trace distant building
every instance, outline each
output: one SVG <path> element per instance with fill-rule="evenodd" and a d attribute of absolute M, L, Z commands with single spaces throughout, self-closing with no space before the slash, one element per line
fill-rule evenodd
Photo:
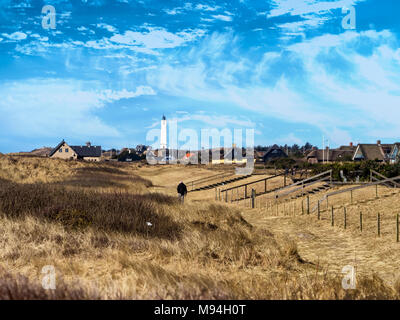
<path fill-rule="evenodd" d="M 146 151 L 148 147 L 142 144 L 138 144 L 140 145 L 137 145 L 135 149 L 138 154 L 142 154 Z"/>
<path fill-rule="evenodd" d="M 235 145 L 231 148 L 219 148 L 219 158 L 217 159 L 213 159 L 213 154 L 217 151 L 218 153 L 218 150 L 210 150 L 210 154 L 209 156 L 212 164 L 246 164 L 248 160 L 248 156 L 247 156 L 242 148 L 236 147 Z"/>
<path fill-rule="evenodd" d="M 263 156 L 263 160 L 264 162 L 268 162 L 274 160 L 276 160 L 282 158 L 286 158 L 288 157 L 284 150 L 277 145 L 275 144 L 267 150 Z"/>
<path fill-rule="evenodd" d="M 307 162 L 313 164 L 313 163 L 330 162 L 335 162 L 352 161 L 356 148 L 351 142 L 348 146 L 342 146 L 336 149 L 330 149 L 328 146 L 324 149 L 318 149 L 314 148 L 309 152 L 307 153 L 306 158 Z"/>
<path fill-rule="evenodd" d="M 393 150 L 394 144 L 382 144 L 379 139 L 376 144 L 358 144 L 353 156 L 353 160 L 355 161 L 368 160 L 372 160 L 382 162 L 389 162 Z"/>
<path fill-rule="evenodd" d="M 161 130 L 160 145 L 160 149 L 167 149 L 167 121 L 165 115 L 163 115 L 161 122 Z"/>
<path fill-rule="evenodd" d="M 394 164 L 395 163 L 399 163 L 400 159 L 400 143 L 395 143 L 393 146 L 392 150 L 389 156 L 389 159 L 390 163 Z"/>
<path fill-rule="evenodd" d="M 101 146 L 92 146 L 90 142 L 86 142 L 86 146 L 71 146 L 67 144 L 63 139 L 54 149 L 50 152 L 49 157 L 53 158 L 57 158 L 69 160 L 81 160 L 97 162 L 101 160 L 101 156 L 102 154 L 101 150 Z"/>

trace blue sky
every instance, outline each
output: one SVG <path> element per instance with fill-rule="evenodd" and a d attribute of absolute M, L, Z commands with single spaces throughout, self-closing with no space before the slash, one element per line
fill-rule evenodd
<path fill-rule="evenodd" d="M 14 152 L 44 146 L 54 146 L 63 138 L 72 144 L 82 144 L 89 140 L 104 148 L 132 146 L 146 142 L 146 132 L 152 128 L 158 128 L 162 115 L 177 120 L 180 129 L 191 128 L 198 130 L 208 128 L 255 129 L 255 145 L 310 143 L 321 146 L 324 135 L 332 147 L 351 142 L 400 141 L 400 67 L 399 26 L 400 2 L 395 0 L 293 0 L 181 1 L 75 0 L 22 1 L 0 0 L 0 152 Z M 43 5 L 53 5 L 56 11 L 56 29 L 42 29 Z M 350 30 L 342 28 L 342 20 L 347 14 L 341 8 L 351 6 L 356 10 L 356 29 Z"/>

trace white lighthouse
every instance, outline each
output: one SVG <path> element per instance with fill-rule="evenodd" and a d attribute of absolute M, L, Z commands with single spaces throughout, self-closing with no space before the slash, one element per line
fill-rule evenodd
<path fill-rule="evenodd" d="M 167 149 L 167 121 L 165 115 L 163 115 L 161 122 L 161 130 L 160 145 L 160 149 Z"/>

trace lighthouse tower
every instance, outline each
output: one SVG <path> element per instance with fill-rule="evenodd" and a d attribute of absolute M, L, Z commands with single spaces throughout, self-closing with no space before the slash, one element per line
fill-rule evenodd
<path fill-rule="evenodd" d="M 161 122 L 161 130 L 160 145 L 160 149 L 167 149 L 167 121 L 165 115 L 163 115 Z"/>

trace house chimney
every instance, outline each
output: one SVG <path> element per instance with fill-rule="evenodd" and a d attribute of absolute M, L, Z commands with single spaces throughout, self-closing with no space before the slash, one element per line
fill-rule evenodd
<path fill-rule="evenodd" d="M 349 146 L 352 147 L 353 147 L 353 142 L 350 142 Z"/>
<path fill-rule="evenodd" d="M 381 140 L 377 140 L 377 144 L 380 145 L 381 144 Z"/>
<path fill-rule="evenodd" d="M 91 143 L 90 142 L 86 142 L 86 146 L 89 147 L 91 147 Z"/>

